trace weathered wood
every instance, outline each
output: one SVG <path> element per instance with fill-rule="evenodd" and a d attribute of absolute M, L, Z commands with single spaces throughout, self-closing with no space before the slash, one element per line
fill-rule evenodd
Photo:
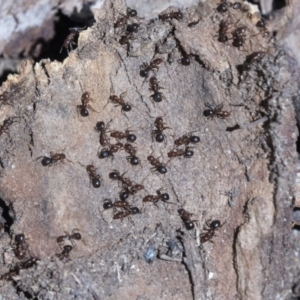
<path fill-rule="evenodd" d="M 76 293 L 83 299 L 91 298 L 92 290 L 102 299 L 258 299 L 275 299 L 282 288 L 276 283 L 284 276 L 284 255 L 289 234 L 296 163 L 296 124 L 292 99 L 295 87 L 289 80 L 291 76 L 285 63 L 283 54 L 259 34 L 259 29 L 239 11 L 231 11 L 226 15 L 216 14 L 213 6 L 203 6 L 203 14 L 183 9 L 183 20 L 147 22 L 138 18 L 139 29 L 126 50 L 119 42 L 123 28 L 113 28 L 121 13 L 126 14 L 125 2 L 120 1 L 105 1 L 103 8 L 95 13 L 96 25 L 80 33 L 78 48 L 62 63 L 44 60 L 34 66 L 29 60 L 23 64 L 20 75 L 9 77 L 2 90 L 8 92 L 10 105 L 4 105 L 1 114 L 1 121 L 8 117 L 16 117 L 8 132 L 2 135 L 0 152 L 2 169 L 0 187 L 2 198 L 7 204 L 12 203 L 15 219 L 12 227 L 15 233 L 24 233 L 32 253 L 42 259 L 36 268 L 21 271 L 20 289 L 45 299 L 53 292 L 58 299 L 72 299 Z M 137 134 L 136 148 L 142 167 L 134 167 L 129 164 L 123 151 L 116 153 L 114 159 L 98 159 L 99 133 L 93 129 L 98 121 L 104 121 L 106 125 L 111 119 L 109 129 L 125 131 L 128 127 Z M 117 198 L 120 189 L 107 175 L 115 168 L 146 188 L 127 201 L 143 210 L 140 214 L 132 215 L 133 224 L 128 220 L 113 220 L 113 210 L 102 211 L 104 198 Z M 149 79 L 140 78 L 140 65 L 154 58 L 164 59 L 156 73 L 161 89 L 166 99 L 159 103 L 150 102 Z M 55 238 L 77 227 L 83 238 L 71 253 L 72 261 L 66 264 L 48 259 L 61 251 Z M 148 246 L 162 254 L 168 250 L 162 245 L 174 238 L 184 249 L 182 263 L 165 261 L 155 259 L 152 265 L 148 265 L 143 258 Z M 175 139 L 191 131 L 200 137 L 200 144 L 193 145 L 194 157 L 169 159 L 167 153 L 173 149 Z M 219 25 L 222 18 L 231 19 L 229 32 L 240 26 L 247 26 L 245 45 L 239 49 L 232 46 L 232 39 L 225 43 L 218 42 Z M 220 220 L 223 226 L 217 230 L 212 243 L 199 244 L 199 234 L 204 232 L 205 223 L 210 219 Z M 168 142 L 159 144 L 153 141 L 151 136 L 155 118 L 162 116 L 168 128 L 165 132 Z M 141 201 L 143 197 L 163 187 L 169 193 L 172 204 L 160 202 L 156 206 Z M 59 162 L 50 167 L 43 166 L 37 158 L 51 153 L 64 153 L 69 161 Z M 83 118 L 77 110 L 82 94 L 88 91 L 93 99 L 89 116 Z M 224 111 L 231 111 L 230 117 L 208 119 L 202 114 L 209 106 L 214 107 L 222 103 Z M 267 55 L 252 65 L 250 71 L 241 72 L 239 66 L 243 64 L 248 56 L 257 51 L 265 51 Z M 168 172 L 164 175 L 153 173 L 147 158 L 150 154 L 167 164 Z M 101 177 L 101 186 L 98 190 L 91 186 L 85 166 L 93 163 Z M 191 220 L 196 220 L 196 230 L 187 231 L 177 211 L 181 207 L 192 213 Z M 132 105 L 132 111 L 121 113 L 121 108 L 108 101 L 111 95 L 119 96 L 125 92 L 124 101 Z M 179 62 L 185 53 L 190 55 L 191 65 L 185 66 Z M 47 286 L 37 288 L 37 282 L 47 282 Z M 187 25 L 196 19 L 200 21 L 192 27 Z M 177 8 L 169 8 L 166 12 L 175 12 Z M 56 276 L 50 277 L 49 270 Z"/>

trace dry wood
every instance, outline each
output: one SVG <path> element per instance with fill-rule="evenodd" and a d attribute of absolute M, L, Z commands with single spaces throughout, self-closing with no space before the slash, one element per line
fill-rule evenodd
<path fill-rule="evenodd" d="M 21 271 L 16 281 L 20 290 L 43 299 L 91 299 L 93 293 L 102 299 L 276 299 L 282 288 L 279 283 L 284 275 L 284 257 L 290 230 L 292 202 L 296 165 L 296 125 L 292 96 L 295 90 L 283 53 L 259 34 L 259 29 L 239 11 L 230 11 L 231 31 L 237 26 L 247 26 L 246 43 L 240 50 L 232 46 L 232 40 L 220 44 L 217 37 L 222 15 L 216 14 L 213 6 L 203 4 L 200 13 L 196 9 L 183 10 L 183 20 L 145 22 L 139 19 L 139 28 L 127 49 L 119 43 L 123 28 L 113 28 L 121 13 L 126 14 L 125 1 L 105 1 L 101 10 L 95 12 L 96 24 L 80 33 L 78 48 L 62 63 L 45 60 L 35 65 L 30 61 L 23 63 L 19 76 L 10 76 L 3 86 L 11 105 L 2 105 L 1 122 L 8 117 L 15 118 L 13 123 L 1 137 L 0 155 L 2 168 L 0 186 L 2 198 L 15 214 L 12 228 L 15 233 L 25 233 L 32 254 L 41 259 L 37 267 Z M 136 148 L 142 166 L 132 167 L 123 151 L 117 152 L 114 159 L 98 159 L 99 133 L 93 129 L 99 120 L 107 123 L 111 120 L 109 129 L 125 131 L 128 127 L 137 134 Z M 102 208 L 104 198 L 117 198 L 120 187 L 107 176 L 115 168 L 146 188 L 129 199 L 130 204 L 139 207 L 143 212 L 132 216 L 133 224 L 128 219 L 113 221 L 113 211 Z M 154 58 L 164 59 L 156 73 L 162 91 L 166 99 L 159 103 L 150 102 L 149 79 L 140 78 L 140 65 Z M 55 238 L 77 227 L 83 238 L 73 249 L 70 262 L 50 261 L 54 254 L 61 252 Z M 200 137 L 200 143 L 194 146 L 193 158 L 175 158 L 168 161 L 167 153 L 174 148 L 174 139 L 192 131 Z M 162 254 L 167 252 L 166 243 L 175 239 L 182 249 L 172 261 L 155 259 L 151 266 L 145 261 L 144 255 L 149 247 Z M 220 220 L 223 225 L 210 242 L 199 244 L 199 235 L 209 219 Z M 170 129 L 165 131 L 167 142 L 159 144 L 151 139 L 155 118 L 161 116 Z M 143 203 L 141 198 L 162 188 L 170 195 L 171 204 L 159 202 L 156 207 L 150 203 Z M 266 51 L 265 57 L 253 65 L 248 73 L 239 71 L 247 56 L 256 51 Z M 208 119 L 203 114 L 208 105 L 214 107 L 222 103 L 224 111 L 231 111 L 230 117 Z M 76 109 L 81 103 L 81 95 L 88 90 L 93 100 L 89 103 L 94 110 L 86 117 L 82 117 Z M 167 164 L 168 173 L 164 175 L 153 173 L 147 158 L 150 154 Z M 85 166 L 94 164 L 101 177 L 101 186 L 98 190 L 91 186 Z M 51 152 L 65 154 L 67 159 L 45 168 L 37 157 L 49 156 Z M 191 219 L 197 221 L 195 230 L 187 231 L 177 211 L 181 207 L 192 213 Z M 125 92 L 124 101 L 132 104 L 132 111 L 122 114 L 121 108 L 108 101 L 111 95 L 119 96 Z M 4 260 L 3 273 L 7 272 L 9 264 L 18 260 L 8 251 L 10 240 L 5 233 L 6 241 L 2 249 Z M 191 65 L 185 66 L 179 62 L 184 53 L 190 54 Z M 13 289 L 6 282 L 0 293 L 9 296 Z M 189 22 L 199 19 L 199 23 L 189 28 Z M 178 11 L 170 7 L 165 13 Z M 182 263 L 178 263 L 178 257 L 182 257 Z"/>

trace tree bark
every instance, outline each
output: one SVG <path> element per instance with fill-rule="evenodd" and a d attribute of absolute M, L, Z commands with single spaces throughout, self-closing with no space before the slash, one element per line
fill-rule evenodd
<path fill-rule="evenodd" d="M 203 3 L 199 8 L 182 10 L 183 19 L 159 20 L 128 19 L 128 23 L 139 22 L 139 29 L 126 46 L 119 45 L 126 28 L 114 28 L 114 24 L 127 9 L 124 1 L 106 1 L 100 10 L 95 10 L 96 24 L 80 33 L 77 47 L 63 63 L 44 60 L 37 64 L 28 61 L 24 62 L 19 75 L 10 76 L 2 87 L 10 105 L 2 105 L 1 120 L 12 118 L 13 122 L 1 136 L 1 170 L 0 194 L 13 220 L 11 228 L 15 234 L 24 233 L 30 249 L 28 254 L 39 258 L 37 266 L 23 270 L 0 288 L 1 294 L 17 299 L 24 297 L 43 299 L 123 299 L 277 299 L 286 287 L 277 283 L 285 277 L 285 259 L 290 231 L 297 157 L 296 146 L 297 135 L 295 113 L 292 97 L 296 92 L 297 83 L 292 81 L 286 54 L 277 45 L 261 35 L 255 19 L 249 20 L 243 12 L 231 9 L 224 15 L 216 13 L 215 6 Z M 93 129 L 99 120 L 109 124 L 109 130 L 132 130 L 137 136 L 136 147 L 141 166 L 131 166 L 124 151 L 115 152 L 114 158 L 99 159 L 99 133 Z M 121 188 L 107 176 L 114 169 L 146 188 L 128 199 L 130 205 L 140 207 L 141 213 L 122 220 L 113 220 L 114 211 L 103 209 L 103 200 L 107 198 L 116 199 Z M 55 238 L 78 228 L 82 236 L 70 254 L 71 260 L 66 263 L 50 258 L 61 252 Z M 193 145 L 194 157 L 169 158 L 167 154 L 174 148 L 174 140 L 191 132 L 200 137 L 200 144 Z M 245 44 L 239 48 L 234 47 L 231 40 L 225 43 L 218 42 L 218 31 L 222 19 L 230 20 L 229 33 L 241 26 L 247 26 Z M 9 235 L 6 229 L 2 236 L 3 274 L 19 262 L 10 246 L 15 235 Z M 164 117 L 166 143 L 156 143 L 151 135 L 156 117 Z M 149 77 L 156 75 L 165 99 L 159 103 L 153 103 L 149 89 Z M 141 199 L 161 188 L 171 196 L 169 202 L 145 203 Z M 164 61 L 145 79 L 140 76 L 140 65 L 160 57 Z M 82 117 L 77 108 L 84 92 L 89 92 L 93 100 L 88 108 L 90 116 Z M 200 234 L 207 234 L 207 223 L 218 219 L 221 223 L 210 242 L 201 243 Z M 92 163 L 101 177 L 101 187 L 97 189 L 92 187 L 85 167 Z M 166 175 L 153 172 L 147 158 L 151 154 L 167 165 Z M 132 110 L 126 113 L 109 101 L 110 96 L 123 94 L 125 102 L 132 104 Z M 249 71 L 240 70 L 248 56 L 257 51 L 267 52 L 263 58 L 252 64 Z M 65 153 L 67 159 L 44 167 L 39 157 L 49 157 L 52 153 Z M 221 103 L 230 116 L 225 118 L 204 116 L 204 110 L 216 108 Z M 195 223 L 195 229 L 188 231 L 178 213 L 179 208 L 185 209 Z M 155 258 L 151 266 L 144 258 L 145 252 L 153 250 L 161 258 L 169 257 L 169 261 Z M 171 257 L 167 256 L 167 241 L 175 241 L 177 252 Z M 187 66 L 180 64 L 181 57 L 189 55 L 191 63 Z M 163 13 L 179 11 L 172 7 Z M 111 144 L 118 142 L 111 137 Z"/>

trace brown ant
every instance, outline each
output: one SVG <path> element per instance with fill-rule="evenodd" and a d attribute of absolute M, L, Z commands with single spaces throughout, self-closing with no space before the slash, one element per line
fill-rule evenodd
<path fill-rule="evenodd" d="M 128 191 L 131 195 L 134 195 L 139 191 L 144 189 L 144 186 L 140 184 L 136 184 L 132 186 Z"/>
<path fill-rule="evenodd" d="M 68 53 L 68 55 L 70 50 L 73 50 L 73 46 L 77 45 L 76 44 L 74 41 L 75 37 L 79 35 L 79 33 L 86 27 L 81 28 L 76 27 L 72 28 L 69 28 L 70 33 L 65 40 L 62 47 L 61 48 L 60 53 L 62 52 L 63 46 L 67 51 Z"/>
<path fill-rule="evenodd" d="M 130 111 L 132 107 L 131 106 L 127 101 L 126 104 L 123 98 L 124 94 L 125 96 L 125 91 L 124 93 L 122 93 L 119 97 L 115 95 L 110 96 L 109 100 L 113 103 L 118 104 L 114 106 L 118 107 L 116 106 L 121 106 L 121 111 L 124 115 L 124 112 L 128 112 Z"/>
<path fill-rule="evenodd" d="M 238 8 L 240 9 L 242 13 L 246 13 L 247 18 L 251 20 L 252 18 L 252 14 L 249 12 L 250 8 L 249 6 L 245 4 L 246 5 L 240 5 L 242 6 Z"/>
<path fill-rule="evenodd" d="M 20 270 L 24 269 L 28 269 L 34 266 L 39 259 L 36 257 L 30 257 L 26 259 L 17 264 L 8 272 L 0 276 L 0 279 L 3 280 L 12 280 L 14 276 L 20 275 L 19 274 Z"/>
<path fill-rule="evenodd" d="M 227 34 L 228 34 L 229 25 L 230 25 L 228 20 L 222 20 L 219 25 L 219 29 L 218 34 L 219 34 L 218 39 L 218 41 L 224 43 L 228 41 L 229 39 Z"/>
<path fill-rule="evenodd" d="M 247 26 L 243 26 L 238 28 L 232 32 L 233 40 L 232 46 L 233 45 L 235 47 L 240 47 L 244 45 L 245 41 L 245 37 L 246 37 L 245 33 L 247 28 L 245 27 Z"/>
<path fill-rule="evenodd" d="M 191 158 L 194 154 L 194 152 L 190 149 L 192 149 L 191 147 L 187 147 L 184 149 L 178 149 L 170 150 L 172 151 L 168 152 L 168 156 L 169 158 L 173 158 L 183 156 L 185 158 Z"/>
<path fill-rule="evenodd" d="M 0 95 L 0 102 L 5 103 L 8 101 L 8 97 L 9 93 L 6 91 Z"/>
<path fill-rule="evenodd" d="M 227 12 L 230 7 L 236 10 L 242 10 L 242 4 L 239 2 L 232 3 L 227 0 L 221 0 L 221 3 L 218 5 L 217 10 L 218 12 L 223 13 Z"/>
<path fill-rule="evenodd" d="M 195 228 L 194 224 L 195 220 L 191 220 L 190 218 L 192 214 L 181 208 L 181 209 L 178 210 L 178 212 L 181 218 L 185 225 L 187 230 L 191 230 Z"/>
<path fill-rule="evenodd" d="M 150 88 L 148 89 L 151 90 L 155 93 L 151 95 L 150 98 L 151 99 L 155 102 L 161 102 L 164 98 L 165 100 L 164 94 L 158 91 L 163 88 L 158 85 L 158 83 L 157 78 L 154 76 L 152 76 L 149 81 Z"/>
<path fill-rule="evenodd" d="M 127 129 L 125 132 L 117 131 L 112 131 L 110 135 L 110 136 L 119 140 L 124 139 L 126 138 L 127 142 L 131 142 L 132 143 L 136 141 L 136 135 L 131 133 L 130 132 L 132 131 Z"/>
<path fill-rule="evenodd" d="M 19 263 L 17 266 L 19 269 L 28 269 L 34 266 L 39 259 L 36 257 L 28 257 L 28 258 Z"/>
<path fill-rule="evenodd" d="M 187 133 L 189 134 L 186 134 L 175 140 L 174 143 L 177 146 L 186 145 L 186 146 L 190 143 L 195 144 L 200 142 L 200 138 L 197 136 L 192 135 L 192 133 Z"/>
<path fill-rule="evenodd" d="M 216 10 L 221 13 L 223 13 L 227 12 L 230 5 L 230 2 L 229 4 L 228 0 L 221 0 L 221 3 L 217 6 Z"/>
<path fill-rule="evenodd" d="M 149 75 L 149 71 L 156 69 L 158 72 L 159 67 L 157 66 L 163 62 L 163 59 L 161 58 L 156 58 L 151 60 L 150 64 L 149 64 L 145 62 L 140 66 L 141 71 L 140 72 L 140 76 L 143 77 L 147 78 Z"/>
<path fill-rule="evenodd" d="M 16 234 L 14 238 L 14 243 L 15 247 L 14 252 L 15 256 L 19 259 L 22 260 L 28 255 L 28 251 L 29 247 L 25 240 L 25 235 L 23 234 Z"/>
<path fill-rule="evenodd" d="M 159 200 L 160 200 L 167 203 L 167 202 L 169 199 L 169 194 L 167 193 L 161 193 L 161 189 L 160 189 L 156 191 L 157 195 L 148 195 L 143 198 L 143 202 L 152 202 L 155 206 L 156 204 Z"/>
<path fill-rule="evenodd" d="M 162 163 L 156 158 L 151 155 L 147 157 L 147 159 L 151 165 L 155 166 L 150 169 L 158 172 L 161 174 L 163 174 L 167 173 L 167 169 L 165 165 Z"/>
<path fill-rule="evenodd" d="M 126 172 L 120 175 L 119 171 L 117 170 L 113 170 L 113 171 L 109 173 L 109 178 L 113 180 L 118 180 L 122 185 L 123 186 L 130 187 L 134 184 L 133 183 L 130 179 L 123 176 Z"/>
<path fill-rule="evenodd" d="M 144 189 L 144 186 L 140 184 L 136 184 L 130 187 L 130 188 L 126 186 L 123 186 L 123 189 L 120 194 L 120 195 L 124 194 L 122 195 L 126 194 L 126 196 L 127 196 L 125 200 L 130 196 L 128 195 L 134 195 L 139 191 Z M 122 200 L 120 196 L 120 198 L 123 202 L 123 198 Z"/>
<path fill-rule="evenodd" d="M 231 3 L 230 6 L 234 9 L 240 9 L 238 10 L 242 9 L 242 4 L 239 2 L 234 2 L 236 3 Z"/>
<path fill-rule="evenodd" d="M 256 28 L 257 27 L 260 29 L 260 33 L 261 31 L 263 37 L 267 37 L 269 35 L 269 31 L 266 26 L 266 21 L 263 19 L 259 20 L 256 24 Z"/>
<path fill-rule="evenodd" d="M 100 175 L 96 173 L 96 170 L 94 166 L 93 165 L 90 165 L 86 166 L 86 169 L 89 176 L 91 182 L 94 188 L 99 188 L 101 185 L 101 180 L 100 182 L 101 177 Z"/>
<path fill-rule="evenodd" d="M 130 44 L 130 39 L 132 39 L 132 34 L 129 34 L 121 36 L 120 40 L 119 38 L 119 43 L 124 46 L 125 44 L 126 46 L 127 53 L 129 52 Z"/>
<path fill-rule="evenodd" d="M 99 152 L 98 150 L 98 156 L 101 160 L 102 159 L 106 158 L 110 156 L 113 158 L 114 157 L 114 153 L 118 152 L 120 150 L 124 147 L 122 143 L 115 143 L 117 144 L 112 144 L 108 147 L 110 148 L 104 148 Z"/>
<path fill-rule="evenodd" d="M 79 230 L 75 228 L 74 227 L 71 234 L 67 232 L 64 232 L 67 234 L 62 236 L 57 237 L 57 243 L 60 244 L 67 242 L 65 241 L 70 241 L 74 247 L 75 245 L 75 240 L 79 241 L 82 238 L 80 233 L 78 232 Z"/>
<path fill-rule="evenodd" d="M 207 232 L 200 234 L 200 240 L 202 244 L 206 242 L 211 240 L 215 235 L 216 230 L 217 230 L 223 226 L 226 222 L 222 224 L 221 223 L 219 220 L 215 220 L 209 223 L 209 221 L 206 222 L 206 225 L 208 228 L 203 229 Z"/>
<path fill-rule="evenodd" d="M 63 251 L 61 253 L 54 255 L 57 257 L 61 260 L 63 260 L 68 261 L 70 258 L 70 252 L 72 251 L 73 247 L 70 245 L 66 245 L 64 246 L 63 247 Z"/>
<path fill-rule="evenodd" d="M 7 133 L 8 130 L 10 125 L 12 125 L 14 122 L 14 118 L 10 117 L 6 119 L 3 122 L 2 126 L 0 128 L 0 136 L 5 132 Z"/>
<path fill-rule="evenodd" d="M 8 102 L 9 100 L 9 94 L 6 90 L 4 93 L 0 94 L 0 106 L 5 104 L 7 105 L 9 105 L 14 106 Z"/>
<path fill-rule="evenodd" d="M 121 27 L 125 27 L 129 18 L 136 17 L 137 15 L 137 11 L 133 9 L 127 8 L 127 12 L 126 15 L 121 14 L 122 17 L 118 19 L 114 26 L 116 28 Z"/>
<path fill-rule="evenodd" d="M 62 161 L 66 160 L 70 162 L 73 162 L 67 159 L 65 154 L 63 153 L 56 153 L 50 152 L 50 157 L 44 156 L 39 157 L 35 160 L 42 158 L 41 162 L 43 166 L 51 166 L 59 161 L 64 162 Z"/>
<path fill-rule="evenodd" d="M 170 127 L 165 127 L 165 123 L 163 122 L 163 118 L 161 117 L 157 117 L 154 123 L 156 128 L 157 128 L 156 130 L 152 130 L 151 136 L 152 134 L 152 140 L 155 135 L 155 140 L 159 143 L 165 141 L 166 137 L 164 133 L 162 132 L 166 129 L 170 129 Z"/>
<path fill-rule="evenodd" d="M 113 219 L 121 219 L 121 221 L 126 217 L 132 215 L 134 215 L 140 213 L 140 211 L 138 207 L 129 207 L 124 210 L 125 211 L 120 211 L 116 213 L 113 217 Z"/>
<path fill-rule="evenodd" d="M 252 64 L 259 61 L 265 56 L 266 52 L 260 51 L 258 52 L 254 52 L 246 57 L 246 59 L 243 65 L 243 70 L 248 71 L 250 70 Z"/>
<path fill-rule="evenodd" d="M 136 147 L 133 147 L 131 144 L 127 143 L 126 143 L 124 147 L 124 150 L 130 155 L 125 158 L 130 162 L 131 165 L 138 165 L 140 162 L 139 158 L 136 155 Z"/>
<path fill-rule="evenodd" d="M 133 33 L 137 33 L 139 28 L 139 24 L 135 23 L 134 23 L 127 25 L 126 31 L 130 33 L 129 34 Z"/>
<path fill-rule="evenodd" d="M 189 23 L 188 22 L 188 27 L 193 27 L 197 25 L 199 23 L 200 19 L 193 21 Z"/>
<path fill-rule="evenodd" d="M 190 56 L 188 55 L 183 56 L 180 60 L 180 63 L 185 66 L 191 65 L 190 64 Z"/>
<path fill-rule="evenodd" d="M 175 19 L 179 21 L 182 20 L 183 16 L 183 15 L 179 9 L 177 12 L 173 12 L 161 14 L 159 15 L 159 19 L 163 21 L 168 20 Z"/>
<path fill-rule="evenodd" d="M 77 105 L 77 109 L 78 109 L 82 117 L 84 117 L 89 116 L 89 112 L 88 109 L 94 112 L 98 112 L 97 111 L 93 109 L 93 107 L 88 104 L 92 99 L 90 96 L 90 92 L 84 92 L 82 95 L 81 100 L 82 104 L 81 105 Z"/>
<path fill-rule="evenodd" d="M 109 138 L 106 133 L 106 131 L 108 127 L 109 123 L 105 126 L 105 123 L 102 121 L 99 122 L 98 121 L 94 129 L 100 132 L 100 136 L 99 140 L 100 144 L 104 147 L 106 147 L 110 146 L 110 142 Z"/>
<path fill-rule="evenodd" d="M 231 112 L 229 111 L 222 111 L 223 105 L 222 103 L 214 107 L 209 106 L 211 105 L 205 104 L 209 109 L 205 110 L 204 109 L 203 115 L 208 118 L 212 118 L 217 117 L 223 119 L 228 118 L 231 114 Z"/>
<path fill-rule="evenodd" d="M 130 205 L 126 200 L 120 201 L 118 201 L 112 202 L 111 199 L 104 199 L 104 203 L 103 206 L 104 210 L 110 209 L 113 208 L 124 208 L 122 209 L 129 208 L 130 206 Z"/>
<path fill-rule="evenodd" d="M 129 55 L 130 45 L 130 40 L 134 40 L 134 38 L 133 33 L 134 33 L 138 32 L 139 24 L 135 23 L 128 25 L 126 31 L 127 29 L 127 32 L 124 36 L 123 34 L 119 40 L 119 42 L 122 46 L 126 46 L 127 56 Z"/>

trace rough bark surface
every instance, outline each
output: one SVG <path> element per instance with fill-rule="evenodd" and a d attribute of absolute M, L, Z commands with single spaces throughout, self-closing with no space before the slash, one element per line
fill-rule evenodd
<path fill-rule="evenodd" d="M 296 90 L 296 83 L 292 82 L 286 54 L 270 41 L 260 35 L 254 20 L 248 20 L 243 12 L 231 10 L 224 16 L 215 12 L 214 6 L 206 4 L 194 9 L 183 10 L 183 20 L 157 21 L 138 20 L 140 27 L 127 49 L 118 42 L 124 29 L 113 27 L 121 13 L 126 14 L 125 2 L 120 1 L 105 1 L 101 10 L 95 10 L 96 24 L 80 33 L 78 48 L 62 63 L 45 60 L 35 65 L 30 61 L 24 62 L 19 75 L 10 76 L 2 87 L 11 105 L 3 105 L 0 114 L 2 122 L 10 116 L 15 121 L 1 136 L 1 170 L 0 193 L 14 220 L 12 228 L 15 234 L 24 233 L 32 255 L 39 257 L 38 265 L 24 270 L 0 287 L 0 293 L 12 299 L 79 299 L 278 299 L 288 283 L 284 281 L 285 271 L 285 255 L 289 238 L 296 166 L 296 120 L 292 98 Z M 107 124 L 111 119 L 110 130 L 132 129 L 137 135 L 136 147 L 141 166 L 131 167 L 123 150 L 116 153 L 114 159 L 98 159 L 99 133 L 93 129 L 99 120 Z M 126 173 L 126 177 L 146 187 L 127 201 L 141 209 L 141 213 L 122 220 L 113 220 L 114 210 L 103 210 L 103 199 L 116 199 L 121 188 L 109 179 L 108 174 L 115 169 Z M 247 26 L 247 38 L 244 46 L 239 49 L 232 46 L 232 40 L 221 44 L 217 38 L 220 22 L 224 17 L 239 21 L 242 26 Z M 150 100 L 149 79 L 140 78 L 140 65 L 145 62 L 150 63 L 153 57 L 163 59 L 156 74 L 165 98 L 160 104 Z M 193 158 L 176 158 L 169 160 L 167 153 L 174 148 L 174 139 L 193 131 L 202 141 L 193 147 Z M 64 263 L 52 257 L 61 251 L 55 239 L 74 228 L 80 229 L 83 239 L 77 242 L 70 255 L 71 261 Z M 3 230 L 1 245 L 2 260 L 1 275 L 10 270 L 18 261 L 12 248 L 13 237 Z M 157 143 L 151 138 L 155 117 L 163 116 L 166 126 L 167 143 Z M 220 220 L 222 224 L 211 242 L 200 244 L 200 237 L 208 220 Z M 170 203 L 143 203 L 142 198 L 162 188 L 170 194 Z M 207 119 L 203 114 L 208 105 L 215 107 L 222 103 L 224 111 L 231 111 L 231 117 Z M 246 56 L 258 51 L 266 51 L 265 58 L 252 65 L 250 71 L 241 72 L 239 66 L 245 62 Z M 77 110 L 77 105 L 81 104 L 81 95 L 88 90 L 92 98 L 90 116 L 82 117 Z M 167 165 L 168 172 L 164 175 L 153 173 L 146 157 L 152 154 Z M 122 114 L 121 107 L 108 102 L 109 96 L 124 93 L 124 100 L 134 106 L 130 112 Z M 39 157 L 49 156 L 51 152 L 65 154 L 68 160 L 44 168 Z M 101 177 L 101 186 L 98 190 L 91 186 L 85 166 L 93 163 Z M 183 208 L 192 214 L 196 229 L 187 232 L 177 210 Z M 166 242 L 173 240 L 179 246 L 172 257 L 168 257 Z M 145 253 L 153 250 L 160 258 L 149 264 L 144 260 Z M 185 67 L 179 61 L 185 53 L 190 54 L 191 65 Z M 234 30 L 237 22 L 232 22 L 230 30 Z M 196 25 L 189 27 L 189 22 L 198 21 Z M 167 12 L 178 10 L 170 7 Z"/>

